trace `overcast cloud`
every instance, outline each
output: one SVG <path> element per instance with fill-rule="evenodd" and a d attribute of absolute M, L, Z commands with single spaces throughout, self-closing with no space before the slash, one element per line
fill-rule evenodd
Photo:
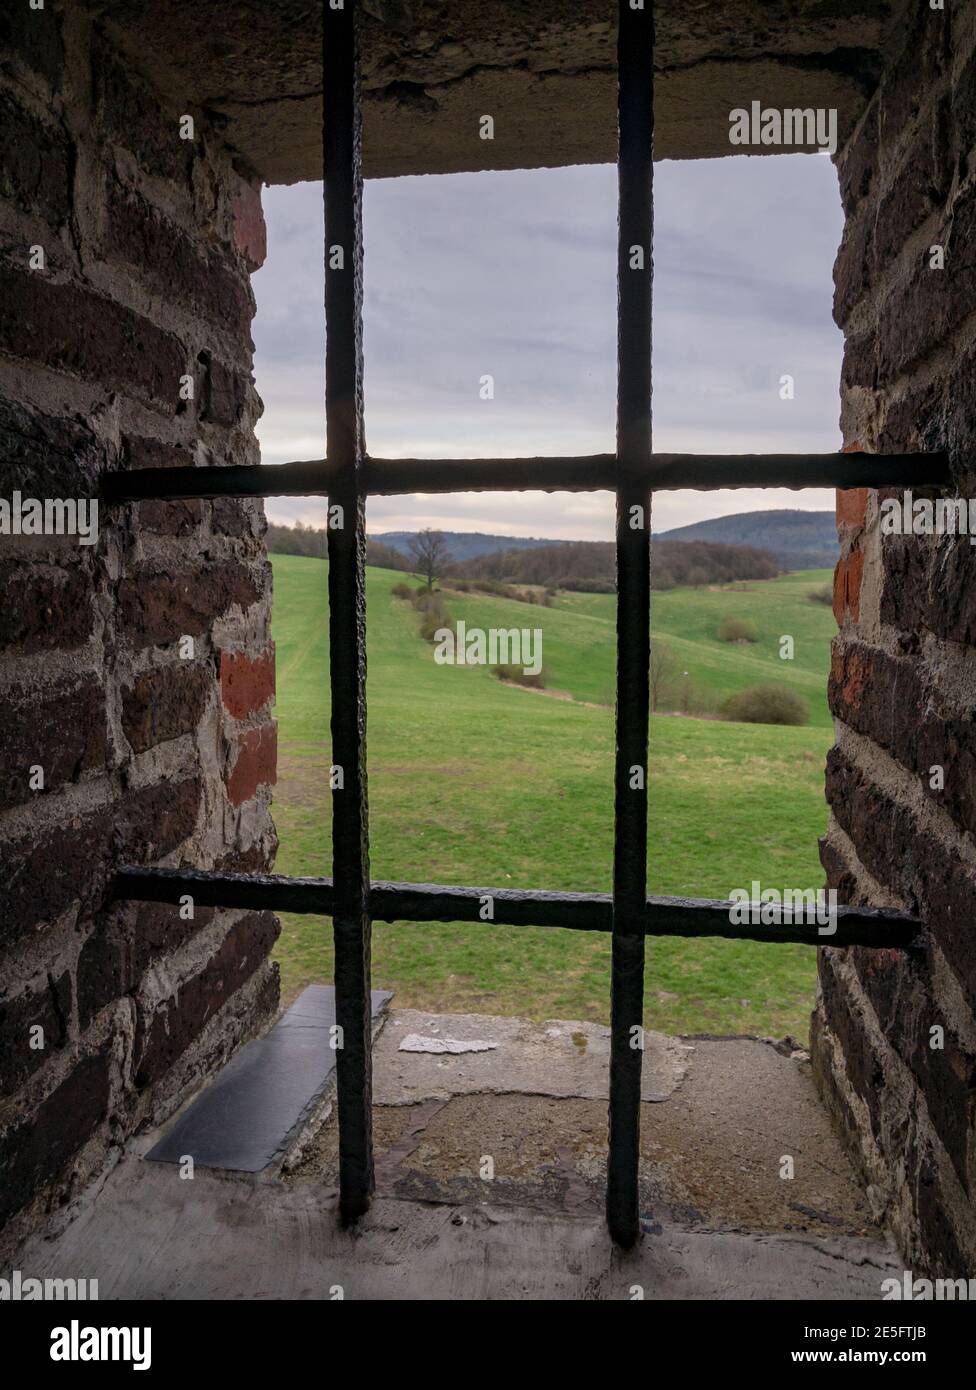
<path fill-rule="evenodd" d="M 378 456 L 515 456 L 612 451 L 614 443 L 616 172 L 612 165 L 420 177 L 369 182 L 364 197 L 366 433 L 369 451 Z M 834 169 L 826 157 L 793 155 L 659 163 L 655 168 L 654 444 L 661 451 L 724 453 L 839 449 L 838 388 L 842 340 L 831 319 L 832 266 L 843 223 Z M 259 431 L 265 463 L 316 457 L 324 452 L 322 209 L 320 184 L 264 190 L 270 253 L 256 277 L 256 379 L 266 407 Z M 607 540 L 613 532 L 611 495 L 461 494 L 375 499 L 369 505 L 370 532 L 425 527 Z M 701 518 L 763 507 L 832 507 L 832 492 L 751 491 L 658 494 L 653 525 L 658 531 Z M 270 518 L 324 524 L 324 505 L 316 499 L 269 499 Z M 780 376 L 795 377 L 795 400 L 780 400 Z M 494 377 L 494 400 L 480 400 L 480 378 Z"/>

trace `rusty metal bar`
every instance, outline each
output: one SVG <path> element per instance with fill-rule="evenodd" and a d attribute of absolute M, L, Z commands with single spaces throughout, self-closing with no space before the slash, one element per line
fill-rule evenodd
<path fill-rule="evenodd" d="M 347 1224 L 367 1210 L 373 1186 L 371 1105 L 370 928 L 366 761 L 365 508 L 361 477 L 364 453 L 362 323 L 362 189 L 358 59 L 359 0 L 348 0 L 342 8 L 323 3 L 324 84 L 325 316 L 326 457 L 335 465 L 335 479 L 329 498 L 328 559 L 332 758 L 337 773 L 334 785 L 333 852 L 336 1019 L 341 1032 L 336 1057 L 339 1152 L 340 1217 Z"/>
<path fill-rule="evenodd" d="M 947 453 L 876 454 L 839 452 L 822 454 L 724 455 L 652 454 L 642 482 L 652 491 L 752 488 L 867 487 L 949 487 L 953 480 Z M 615 489 L 618 479 L 616 454 L 590 456 L 462 459 L 388 459 L 364 457 L 360 473 L 362 491 L 369 496 L 486 491 L 590 491 Z M 233 496 L 328 496 L 334 485 L 336 466 L 326 459 L 273 465 L 129 470 L 116 470 L 103 475 L 101 496 L 109 504 L 151 499 Z"/>
<path fill-rule="evenodd" d="M 611 932 L 613 897 L 606 894 L 584 894 L 498 888 L 373 881 L 370 890 L 371 919 L 389 922 L 468 922 L 488 926 L 511 926 Z M 838 906 L 835 932 L 829 933 L 783 909 L 780 923 L 732 922 L 730 901 L 648 896 L 643 907 L 644 935 L 722 939 L 843 948 L 851 946 L 912 951 L 924 949 L 924 923 L 910 914 L 890 909 Z M 187 894 L 199 905 L 333 916 L 336 898 L 332 878 L 307 878 L 129 866 L 118 869 L 111 888 L 114 899 L 177 903 Z M 493 921 L 485 924 L 481 913 L 485 896 L 493 899 Z"/>
<path fill-rule="evenodd" d="M 650 574 L 651 356 L 653 201 L 653 82 L 654 30 L 653 5 L 634 10 L 629 0 L 618 0 L 618 281 L 616 549 L 617 571 L 617 659 L 614 857 L 613 875 L 609 1124 L 606 1212 L 611 1237 L 624 1248 L 634 1245 L 640 1232 L 638 1188 L 647 854 L 647 790 L 650 636 Z"/>

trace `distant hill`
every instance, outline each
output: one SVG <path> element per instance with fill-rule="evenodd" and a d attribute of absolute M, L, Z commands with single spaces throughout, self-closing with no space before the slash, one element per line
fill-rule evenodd
<path fill-rule="evenodd" d="M 741 513 L 702 521 L 656 534 L 670 541 L 707 541 L 761 548 L 772 554 L 782 569 L 788 571 L 832 567 L 838 559 L 838 545 L 834 512 L 783 509 Z"/>
<path fill-rule="evenodd" d="M 484 533 L 465 533 L 443 531 L 452 559 L 459 563 L 485 555 L 503 551 L 512 551 L 559 545 L 560 541 L 548 539 L 511 537 Z M 370 533 L 370 538 L 409 557 L 409 541 L 417 532 L 400 531 L 398 532 Z"/>
<path fill-rule="evenodd" d="M 766 551 L 780 570 L 789 571 L 833 567 L 839 555 L 833 511 L 778 510 L 738 513 L 655 533 L 657 543 L 706 543 Z M 519 554 L 526 560 L 523 582 L 542 582 L 528 577 L 529 569 L 562 574 L 579 574 L 580 555 L 587 547 L 606 548 L 592 574 L 602 574 L 611 551 L 608 543 L 568 541 L 534 537 L 524 538 L 492 534 L 444 531 L 453 567 L 467 567 L 472 560 L 488 562 L 488 568 L 471 572 L 499 574 L 504 569 L 506 578 L 517 578 L 513 570 L 524 568 L 512 563 Z M 326 532 L 308 527 L 291 527 L 270 523 L 266 542 L 272 552 L 324 556 L 326 549 Z M 371 564 L 410 569 L 409 543 L 416 531 L 370 533 Z M 692 562 L 691 555 L 673 562 L 660 547 L 655 553 L 655 568 L 673 568 L 676 577 Z M 538 566 L 529 563 L 528 552 L 565 551 L 565 565 L 552 554 L 539 558 Z M 499 565 L 489 564 L 497 556 Z"/>

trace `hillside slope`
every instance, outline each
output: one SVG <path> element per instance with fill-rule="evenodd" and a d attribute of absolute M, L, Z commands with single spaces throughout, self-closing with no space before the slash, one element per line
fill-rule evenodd
<path fill-rule="evenodd" d="M 368 746 L 372 873 L 375 878 L 608 892 L 612 873 L 612 708 L 552 698 L 501 683 L 485 668 L 436 666 L 431 646 L 418 639 L 416 610 L 390 593 L 402 574 L 368 569 Z M 773 885 L 819 886 L 823 880 L 816 844 L 824 829 L 823 760 L 831 732 L 822 726 L 795 729 L 662 717 L 651 721 L 650 891 L 719 898 L 758 877 Z M 491 926 L 377 924 L 373 931 L 373 984 L 395 989 L 399 1006 L 608 1021 L 609 940 L 601 934 Z M 329 874 L 331 819 L 326 561 L 274 556 L 274 627 L 278 666 L 279 780 L 272 809 L 281 841 L 276 870 L 287 874 Z M 815 981 L 815 954 L 803 947 L 662 939 L 648 941 L 646 1026 L 667 1030 L 805 1035 Z M 515 627 L 546 623 L 546 654 L 559 682 L 584 698 L 602 697 L 614 662 L 608 612 L 530 606 L 447 595 L 453 616 L 474 623 L 483 615 Z M 331 929 L 323 919 L 285 915 L 278 951 L 286 1000 L 307 982 L 332 979 Z M 675 625 L 691 620 L 675 609 Z"/>
<path fill-rule="evenodd" d="M 706 520 L 659 533 L 661 539 L 680 541 L 701 540 L 756 547 L 771 552 L 784 570 L 792 571 L 835 566 L 838 556 L 835 514 L 831 511 L 808 511 L 785 509 L 741 513 Z"/>

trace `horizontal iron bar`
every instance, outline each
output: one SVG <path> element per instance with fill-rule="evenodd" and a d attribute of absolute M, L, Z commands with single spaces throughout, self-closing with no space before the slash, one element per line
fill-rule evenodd
<path fill-rule="evenodd" d="M 946 487 L 953 481 L 947 453 L 875 454 L 842 452 L 821 454 L 722 455 L 653 454 L 649 468 L 635 480 L 653 491 L 753 488 L 869 487 Z M 588 456 L 480 459 L 365 459 L 361 487 L 367 496 L 480 491 L 590 491 L 615 489 L 622 481 L 614 453 Z M 152 499 L 231 496 L 264 497 L 292 495 L 327 496 L 336 472 L 326 459 L 273 465 L 129 470 L 109 472 L 102 481 L 102 499 L 115 503 Z"/>
<path fill-rule="evenodd" d="M 151 468 L 113 471 L 104 475 L 102 481 L 102 497 L 106 502 L 119 503 L 151 499 L 208 498 L 227 496 L 251 497 L 328 495 L 337 470 L 324 459 L 273 465 L 244 465 L 200 467 Z"/>
<path fill-rule="evenodd" d="M 611 932 L 613 899 L 608 895 L 381 882 L 371 883 L 368 909 L 373 920 L 427 922 L 481 922 L 486 899 L 491 899 L 491 924 Z M 767 927 L 757 923 L 736 924 L 730 921 L 731 902 L 648 896 L 645 911 L 646 936 L 709 937 L 822 946 L 921 949 L 924 927 L 916 917 L 895 910 L 839 906 L 835 933 L 823 936 L 816 925 L 791 921 L 786 910 L 783 923 Z M 197 905 L 331 915 L 334 904 L 333 880 L 326 878 L 292 878 L 275 875 L 246 875 L 193 870 L 129 867 L 118 870 L 113 881 L 114 898 L 177 904 L 187 894 Z"/>

